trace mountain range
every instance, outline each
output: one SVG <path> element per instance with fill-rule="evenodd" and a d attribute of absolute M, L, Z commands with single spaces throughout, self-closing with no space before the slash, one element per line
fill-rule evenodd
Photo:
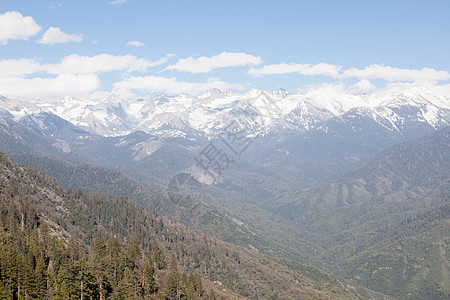
<path fill-rule="evenodd" d="M 35 99 L 27 101 L 5 97 L 0 98 L 0 115 L 22 124 L 40 135 L 55 139 L 52 145 L 65 152 L 74 151 L 90 156 L 95 160 L 104 159 L 103 152 L 95 154 L 99 144 L 106 145 L 113 156 L 131 158 L 132 162 L 107 158 L 107 164 L 145 164 L 162 166 L 168 178 L 180 172 L 192 173 L 196 179 L 208 184 L 212 181 L 202 176 L 203 172 L 191 157 L 199 154 L 209 141 L 221 139 L 235 123 L 246 130 L 253 143 L 238 157 L 228 152 L 229 161 L 240 161 L 229 166 L 230 171 L 220 175 L 219 181 L 225 182 L 231 178 L 234 170 L 241 172 L 247 163 L 256 166 L 265 172 L 269 170 L 284 174 L 275 185 L 293 188 L 310 186 L 321 180 L 358 165 L 383 149 L 396 143 L 432 132 L 449 124 L 450 116 L 450 99 L 444 95 L 434 93 L 426 88 L 412 88 L 407 90 L 376 98 L 365 95 L 354 95 L 349 98 L 318 102 L 301 94 L 289 94 L 283 90 L 268 91 L 252 90 L 245 93 L 209 91 L 197 97 L 191 97 L 185 94 L 174 96 L 158 96 L 150 99 L 129 100 L 113 95 L 102 101 L 91 101 L 65 97 L 57 102 Z M 261 174 L 245 174 L 246 178 Z"/>
<path fill-rule="evenodd" d="M 279 136 L 308 131 L 315 128 L 326 131 L 331 127 L 322 123 L 332 119 L 336 122 L 341 122 L 361 116 L 369 119 L 388 130 L 408 137 L 421 122 L 436 129 L 447 125 L 450 106 L 450 99 L 444 95 L 435 94 L 426 88 L 418 87 L 376 98 L 365 95 L 354 95 L 344 100 L 336 99 L 321 102 L 301 94 L 290 94 L 283 90 L 267 91 L 253 89 L 245 93 L 211 90 L 197 97 L 192 97 L 185 94 L 173 96 L 160 95 L 150 99 L 129 100 L 116 95 L 100 101 L 78 99 L 67 96 L 56 102 L 37 99 L 28 101 L 2 96 L 0 100 L 0 107 L 11 114 L 16 121 L 33 122 L 43 133 L 51 135 L 49 124 L 42 121 L 47 115 L 42 113 L 53 114 L 90 133 L 105 136 L 114 136 L 125 135 L 139 130 L 153 135 L 171 137 L 199 135 L 213 138 L 221 131 L 238 115 L 245 109 L 257 109 L 265 115 L 267 125 L 262 133 L 266 135 L 275 133 Z"/>
<path fill-rule="evenodd" d="M 76 188 L 128 196 L 130 200 L 226 242 L 233 243 L 275 259 L 288 268 L 294 261 L 310 264 L 376 291 L 401 299 L 445 298 L 449 290 L 446 246 L 448 242 L 448 126 L 450 122 L 450 98 L 423 88 L 413 88 L 383 96 L 357 95 L 319 102 L 301 94 L 290 94 L 283 90 L 268 91 L 252 90 L 245 93 L 210 91 L 196 97 L 183 95 L 131 100 L 113 96 L 101 101 L 82 100 L 66 97 L 57 102 L 35 99 L 28 101 L 5 97 L 0 97 L 0 132 L 1 150 L 28 166 L 42 170 L 62 183 L 65 188 Z M 168 183 L 184 174 L 190 174 L 199 183 L 202 193 L 189 208 L 179 207 L 167 198 Z M 217 180 L 211 180 L 199 166 L 198 159 L 203 158 L 213 145 L 230 160 L 225 169 L 210 170 Z M 249 145 L 238 154 L 226 147 L 225 138 L 231 136 L 230 127 L 236 125 Z"/>

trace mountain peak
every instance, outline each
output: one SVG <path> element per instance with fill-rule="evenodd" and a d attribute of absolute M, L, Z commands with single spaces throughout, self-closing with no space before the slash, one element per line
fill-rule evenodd
<path fill-rule="evenodd" d="M 212 89 L 205 92 L 196 98 L 201 99 L 208 98 L 216 96 L 223 96 L 223 92 L 221 90 L 217 89 Z"/>
<path fill-rule="evenodd" d="M 119 95 L 112 93 L 109 97 L 104 100 L 104 102 L 122 102 L 127 100 L 127 99 L 123 97 L 120 95 Z"/>
<path fill-rule="evenodd" d="M 63 97 L 57 102 L 51 102 L 39 99 L 29 102 L 11 98 L 1 97 L 0 107 L 10 112 L 17 121 L 29 114 L 35 114 L 43 111 L 52 113 L 90 132 L 107 136 L 115 136 L 139 130 L 144 130 L 151 134 L 167 136 L 167 131 L 162 131 L 163 126 L 174 128 L 185 134 L 193 133 L 210 137 L 226 127 L 247 102 L 251 102 L 262 112 L 267 109 L 265 100 L 254 102 L 261 96 L 271 99 L 272 105 L 276 105 L 277 115 L 263 119 L 270 123 L 263 130 L 280 133 L 289 130 L 302 132 L 322 123 L 335 116 L 341 116 L 353 109 L 360 107 L 370 108 L 373 112 L 364 111 L 364 116 L 378 115 L 377 120 L 381 117 L 396 123 L 400 114 L 406 114 L 400 119 L 408 118 L 426 122 L 436 128 L 448 123 L 449 112 L 444 108 L 450 105 L 450 100 L 437 91 L 424 87 L 418 87 L 391 94 L 386 97 L 376 99 L 372 96 L 347 94 L 337 95 L 330 93 L 330 97 L 317 98 L 313 95 L 297 94 L 290 94 L 283 89 L 268 91 L 257 89 L 252 89 L 244 93 L 233 91 L 225 93 L 217 89 L 209 90 L 195 98 L 185 94 L 169 96 L 163 94 L 147 100 L 131 100 L 112 93 L 108 98 L 99 101 L 82 100 L 69 96 Z M 398 108 L 415 107 L 411 110 L 400 112 Z"/>

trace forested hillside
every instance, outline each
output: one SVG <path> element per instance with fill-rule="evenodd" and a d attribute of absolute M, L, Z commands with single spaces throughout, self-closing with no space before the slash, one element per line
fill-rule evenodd
<path fill-rule="evenodd" d="M 372 292 L 353 286 L 333 276 L 327 275 L 314 268 L 303 266 L 290 269 L 256 252 L 218 241 L 170 221 L 128 201 L 125 197 L 88 193 L 78 190 L 65 190 L 52 179 L 40 172 L 22 167 L 1 154 L 1 234 L 1 270 L 2 292 L 5 297 L 35 299 L 46 297 L 50 299 L 84 298 L 101 299 L 139 299 L 157 297 L 172 299 L 183 297 L 189 299 L 223 297 L 227 299 L 239 297 L 231 291 L 250 298 L 326 298 L 330 299 L 364 297 L 385 298 Z"/>
<path fill-rule="evenodd" d="M 281 215 L 301 228 L 307 228 L 318 245 L 324 250 L 317 260 L 318 264 L 324 264 L 343 275 L 353 279 L 362 285 L 404 299 L 411 297 L 419 299 L 447 299 L 450 294 L 449 263 L 447 246 L 450 240 L 450 210 L 449 206 L 450 192 L 450 153 L 450 128 L 447 127 L 435 133 L 397 145 L 380 153 L 356 170 L 321 185 L 299 193 L 286 194 L 265 203 L 264 208 Z"/>
<path fill-rule="evenodd" d="M 415 296 L 444 298 L 448 293 L 446 247 L 448 235 L 448 207 L 445 203 L 449 192 L 445 187 L 448 170 L 448 127 L 435 134 L 395 146 L 389 150 L 381 153 L 356 170 L 322 185 L 300 193 L 282 195 L 273 200 L 261 203 L 261 207 L 267 210 L 267 217 L 261 214 L 245 221 L 259 226 L 238 225 L 238 221 L 215 209 L 201 204 L 181 210 L 174 208 L 172 202 L 159 192 L 142 186 L 119 172 L 91 165 L 74 165 L 38 155 L 17 155 L 16 159 L 53 176 L 67 188 L 82 188 L 87 190 L 128 196 L 133 202 L 161 211 L 175 219 L 224 240 L 250 248 L 255 247 L 265 254 L 282 258 L 282 264 L 292 269 L 293 264 L 287 259 L 297 258 L 354 280 L 363 286 L 404 299 L 413 290 Z M 296 226 L 298 231 L 279 230 L 279 241 L 271 235 L 262 233 L 285 225 Z M 288 221 L 284 225 L 282 219 L 273 220 L 273 212 Z M 296 271 L 305 272 L 303 265 Z M 278 227 L 270 226 L 276 222 Z M 389 269 L 390 264 L 397 267 Z M 329 279 L 320 279 L 325 283 Z"/>
<path fill-rule="evenodd" d="M 287 243 L 276 243 L 267 235 L 267 231 L 256 233 L 256 227 L 251 228 L 247 225 L 235 219 L 230 215 L 214 206 L 200 202 L 188 203 L 184 206 L 179 206 L 167 197 L 167 192 L 143 186 L 134 180 L 126 176 L 121 172 L 103 167 L 86 164 L 72 164 L 62 161 L 56 160 L 46 156 L 34 154 L 22 154 L 13 156 L 15 160 L 26 166 L 42 171 L 56 180 L 65 188 L 76 189 L 81 189 L 88 192 L 99 192 L 118 196 L 122 195 L 127 197 L 132 202 L 143 206 L 151 210 L 156 210 L 160 215 L 169 216 L 173 220 L 224 241 L 246 247 L 252 246 L 265 253 L 284 253 L 278 257 L 285 257 L 284 254 L 289 253 L 291 258 L 298 258 L 300 250 Z"/>
<path fill-rule="evenodd" d="M 0 275 L 3 297 L 9 299 L 136 299 L 151 299 L 155 297 L 199 299 L 209 298 L 202 285 L 202 280 L 199 274 L 179 272 L 175 252 L 170 256 L 164 255 L 154 235 L 163 230 L 164 222 L 152 213 L 137 214 L 138 208 L 131 205 L 127 207 L 125 198 L 88 194 L 81 191 L 69 190 L 63 191 L 60 186 L 41 172 L 21 168 L 8 160 L 5 156 L 1 153 L 2 175 L 0 179 L 1 213 L 0 217 L 1 237 Z M 107 214 L 114 218 L 109 220 L 112 228 L 102 227 Z M 114 216 L 111 211 L 116 204 L 125 209 Z M 85 207 L 94 204 L 109 204 L 109 207 Z M 133 223 L 144 225 L 138 232 L 136 227 L 129 229 Z M 146 240 L 146 244 L 138 242 Z M 130 218 L 131 224 L 126 223 Z"/>

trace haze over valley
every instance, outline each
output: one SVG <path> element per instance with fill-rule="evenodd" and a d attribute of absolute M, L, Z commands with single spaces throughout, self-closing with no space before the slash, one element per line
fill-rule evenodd
<path fill-rule="evenodd" d="M 119 0 L 99 3 L 60 1 L 37 4 L 32 1 L 0 3 L 0 263 L 0 299 L 450 299 L 450 265 L 448 246 L 450 239 L 450 64 L 450 42 L 443 37 L 450 29 L 447 2 L 335 3 L 232 1 L 228 3 L 183 1 L 152 2 Z"/>

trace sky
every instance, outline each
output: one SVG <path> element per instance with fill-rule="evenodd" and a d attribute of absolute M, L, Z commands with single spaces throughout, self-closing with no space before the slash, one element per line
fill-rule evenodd
<path fill-rule="evenodd" d="M 420 85 L 438 89 L 450 95 L 450 1 L 381 0 L 377 1 L 293 1 L 260 1 L 144 0 L 93 0 L 89 1 L 1 0 L 0 5 L 0 95 L 29 99 L 37 97 L 56 101 L 65 95 L 85 99 L 103 99 L 114 93 L 128 98 L 151 97 L 160 94 L 171 95 L 185 93 L 194 96 L 211 89 L 246 91 L 253 88 L 268 90 L 282 88 L 291 93 L 321 92 L 330 97 L 335 93 L 375 93 L 379 91 Z"/>

